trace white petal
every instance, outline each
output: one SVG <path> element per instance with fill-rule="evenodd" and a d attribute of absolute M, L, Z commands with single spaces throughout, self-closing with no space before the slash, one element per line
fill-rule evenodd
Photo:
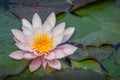
<path fill-rule="evenodd" d="M 54 36 L 56 36 L 63 33 L 65 28 L 65 23 L 61 23 L 59 24 L 53 29 L 52 34 Z"/>
<path fill-rule="evenodd" d="M 33 30 L 29 29 L 28 27 L 22 26 L 23 31 L 27 39 L 30 43 L 34 40 L 34 35 Z"/>
<path fill-rule="evenodd" d="M 48 60 L 48 65 L 53 68 L 56 69 L 60 70 L 61 68 L 61 64 L 59 60 L 50 60 L 49 62 Z"/>
<path fill-rule="evenodd" d="M 56 18 L 54 13 L 51 13 L 46 20 L 43 25 L 43 32 L 50 32 L 55 25 L 56 21 Z"/>
<path fill-rule="evenodd" d="M 46 55 L 44 55 L 44 58 L 48 60 L 53 60 L 55 57 L 55 53 L 54 52 L 50 52 Z"/>
<path fill-rule="evenodd" d="M 39 32 L 41 32 L 42 23 L 41 19 L 37 13 L 35 13 L 33 17 L 32 23 L 33 25 L 33 27 L 35 34 Z"/>
<path fill-rule="evenodd" d="M 33 72 L 37 70 L 41 65 L 42 62 L 41 61 L 40 57 L 36 57 L 38 58 L 33 59 L 30 64 L 29 67 L 30 71 Z"/>
<path fill-rule="evenodd" d="M 78 48 L 75 46 L 69 44 L 65 44 L 57 47 L 62 50 L 63 50 L 63 51 L 67 56 L 73 54 Z"/>
<path fill-rule="evenodd" d="M 63 43 L 70 39 L 75 29 L 74 27 L 69 27 L 71 28 L 67 28 L 64 32 L 64 36 L 63 39 L 61 43 Z"/>
<path fill-rule="evenodd" d="M 26 40 L 25 36 L 22 31 L 15 29 L 13 29 L 11 30 L 16 39 L 20 41 L 21 42 L 27 42 L 27 38 Z"/>
<path fill-rule="evenodd" d="M 32 26 L 30 22 L 28 20 L 24 19 L 22 19 L 22 25 L 32 30 Z"/>
<path fill-rule="evenodd" d="M 66 57 L 67 55 L 60 49 L 56 49 L 52 51 L 55 53 L 55 57 L 56 59 L 60 59 Z"/>
<path fill-rule="evenodd" d="M 20 50 L 12 52 L 9 56 L 12 58 L 19 60 L 23 59 L 23 56 L 25 52 Z"/>
<path fill-rule="evenodd" d="M 18 48 L 23 50 L 32 52 L 33 51 L 29 44 L 22 43 L 18 42 L 20 43 L 15 43 L 15 44 Z"/>
<path fill-rule="evenodd" d="M 60 34 L 60 35 L 53 37 L 53 41 L 54 41 L 56 45 L 59 45 L 61 42 L 63 38 L 63 34 Z"/>
<path fill-rule="evenodd" d="M 23 56 L 24 58 L 29 60 L 32 59 L 36 58 L 38 56 L 36 56 L 32 53 L 25 53 Z"/>

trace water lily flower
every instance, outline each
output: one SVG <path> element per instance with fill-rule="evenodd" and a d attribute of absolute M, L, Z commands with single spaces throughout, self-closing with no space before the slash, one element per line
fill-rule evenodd
<path fill-rule="evenodd" d="M 19 50 L 12 52 L 9 56 L 17 60 L 26 59 L 31 60 L 30 65 L 29 63 L 29 68 L 31 72 L 36 71 L 41 66 L 43 66 L 44 70 L 46 69 L 46 65 L 47 65 L 52 68 L 59 70 L 61 69 L 61 64 L 59 60 L 60 59 L 70 55 L 74 53 L 77 49 L 77 47 L 70 44 L 65 44 L 65 42 L 69 40 L 72 35 L 74 31 L 74 27 L 70 27 L 66 29 L 65 28 L 65 24 L 64 22 L 57 25 L 55 25 L 56 21 L 56 18 L 54 13 L 51 13 L 48 17 L 44 23 L 42 23 L 41 19 L 37 13 L 35 13 L 32 20 L 32 24 L 27 20 L 26 19 L 22 19 L 22 31 L 21 31 L 17 29 L 13 29 L 11 30 L 14 36 L 15 44 L 19 49 Z"/>

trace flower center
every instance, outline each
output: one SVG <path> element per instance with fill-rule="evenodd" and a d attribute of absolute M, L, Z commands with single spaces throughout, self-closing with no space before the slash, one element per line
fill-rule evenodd
<path fill-rule="evenodd" d="M 41 54 L 45 54 L 49 52 L 54 46 L 54 43 L 51 36 L 49 34 L 45 33 L 43 34 L 37 34 L 35 37 L 35 39 L 32 45 L 32 48 L 37 52 Z"/>

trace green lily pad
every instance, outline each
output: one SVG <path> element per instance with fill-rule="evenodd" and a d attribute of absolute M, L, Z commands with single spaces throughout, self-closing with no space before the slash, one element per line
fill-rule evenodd
<path fill-rule="evenodd" d="M 97 72 L 90 69 L 76 68 L 69 68 L 67 69 L 63 69 L 59 71 L 55 71 L 45 75 L 42 79 L 43 80 L 106 80 L 106 79 L 103 73 Z"/>
<path fill-rule="evenodd" d="M 9 57 L 9 54 L 13 51 L 17 50 L 17 49 L 14 44 L 14 39 L 13 41 L 12 36 L 11 29 L 14 28 L 19 28 L 20 24 L 19 22 L 20 22 L 17 18 L 10 13 L 8 12 L 6 12 L 2 10 L 0 10 L 0 79 L 2 80 L 6 77 L 11 75 L 15 75 L 19 73 L 28 65 L 28 61 L 23 60 L 19 61 L 13 59 Z"/>
<path fill-rule="evenodd" d="M 98 71 L 100 71 L 101 73 L 102 70 L 98 62 L 94 60 L 92 60 L 88 59 L 90 60 L 85 60 L 77 62 L 77 61 L 72 60 L 72 66 L 75 67 L 80 68 L 80 67 L 88 69 L 86 68 L 91 69 Z"/>
<path fill-rule="evenodd" d="M 108 46 L 103 46 L 101 47 L 87 47 L 83 49 L 81 48 L 78 49 L 73 55 L 69 56 L 69 58 L 75 60 L 79 61 L 83 60 L 87 58 L 91 58 L 96 59 L 99 61 L 105 60 L 111 56 L 114 51 L 114 49 L 112 47 Z"/>
<path fill-rule="evenodd" d="M 77 16 L 70 14 L 66 14 L 66 16 L 59 22 L 66 22 L 67 26 L 70 26 L 75 27 L 75 32 L 73 36 L 70 41 L 71 42 L 75 43 L 75 44 L 92 45 L 98 46 L 104 44 L 108 43 L 109 44 L 116 44 L 120 43 L 120 24 L 119 22 L 120 18 L 119 13 L 120 15 L 120 9 L 115 7 L 112 3 L 113 3 L 113 1 L 109 1 L 105 0 L 106 1 L 103 1 L 96 5 L 92 4 L 92 6 L 89 6 L 81 9 L 81 8 L 75 13 L 79 16 Z"/>
<path fill-rule="evenodd" d="M 109 75 L 110 73 L 115 79 L 116 80 L 120 80 L 120 66 L 119 66 L 114 63 L 114 59 L 115 55 L 112 56 L 107 60 L 101 62 L 101 64 L 109 71 Z"/>
<path fill-rule="evenodd" d="M 115 60 L 115 63 L 119 65 L 120 65 L 120 49 L 118 49 L 115 55 L 115 59 L 114 57 Z"/>
<path fill-rule="evenodd" d="M 40 69 L 35 72 L 30 72 L 30 70 L 28 69 L 24 70 L 24 72 L 23 72 L 18 75 L 13 76 L 9 76 L 6 80 L 18 80 L 16 79 L 23 80 L 41 80 L 41 78 L 44 74 L 43 68 L 41 67 Z"/>

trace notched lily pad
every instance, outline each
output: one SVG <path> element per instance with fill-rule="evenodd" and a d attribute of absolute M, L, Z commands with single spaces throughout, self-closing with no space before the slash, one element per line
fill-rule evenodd
<path fill-rule="evenodd" d="M 106 79 L 103 73 L 97 72 L 90 69 L 75 68 L 69 68 L 67 69 L 63 69 L 59 71 L 55 71 L 45 75 L 42 79 L 43 80 L 106 80 Z"/>
<path fill-rule="evenodd" d="M 114 51 L 114 49 L 112 47 L 108 46 L 103 46 L 101 47 L 85 47 L 84 49 L 80 48 L 76 51 L 73 55 L 69 56 L 69 58 L 75 60 L 79 61 L 83 60 L 87 58 L 91 58 L 96 59 L 99 61 L 104 60 L 110 57 Z"/>

